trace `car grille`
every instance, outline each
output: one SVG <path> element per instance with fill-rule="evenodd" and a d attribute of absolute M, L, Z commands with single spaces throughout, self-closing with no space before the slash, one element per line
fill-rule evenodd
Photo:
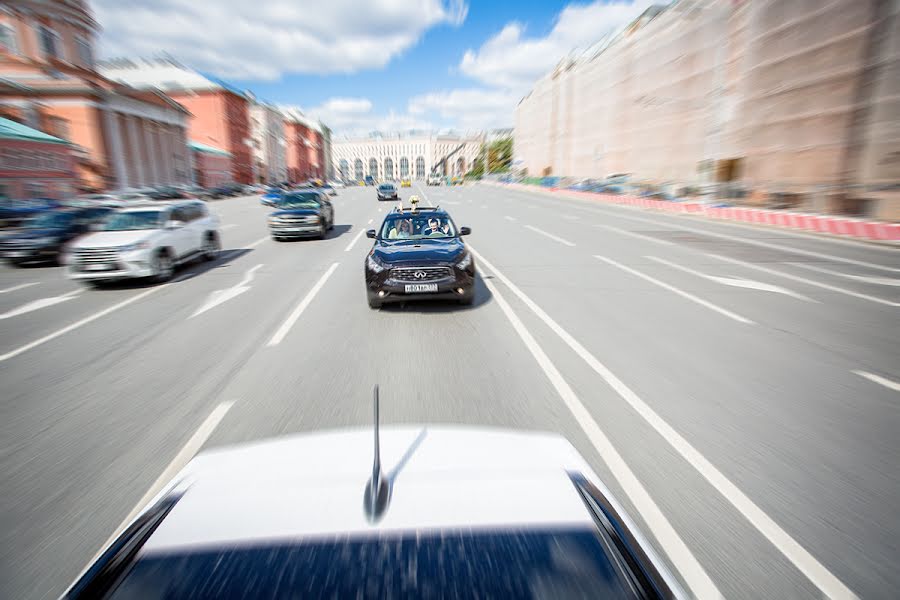
<path fill-rule="evenodd" d="M 414 283 L 434 281 L 451 278 L 453 273 L 450 267 L 441 266 L 439 267 L 411 267 L 395 268 L 391 270 L 391 278 L 397 281 Z"/>
<path fill-rule="evenodd" d="M 319 219 L 316 215 L 303 215 L 301 216 L 287 216 L 277 217 L 273 219 L 273 223 L 286 225 L 293 224 L 313 224 L 318 223 Z"/>
<path fill-rule="evenodd" d="M 114 264 L 118 257 L 116 248 L 80 248 L 75 250 L 74 255 L 75 265 L 80 266 L 102 264 Z"/>

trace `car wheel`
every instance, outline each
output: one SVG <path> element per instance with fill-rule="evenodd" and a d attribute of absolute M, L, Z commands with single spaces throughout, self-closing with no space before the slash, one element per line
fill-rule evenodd
<path fill-rule="evenodd" d="M 215 232 L 208 232 L 204 239 L 202 250 L 203 258 L 208 261 L 211 261 L 215 259 L 220 249 L 221 245 L 218 236 Z"/>
<path fill-rule="evenodd" d="M 320 224 L 320 230 L 318 235 L 318 239 L 325 239 L 327 234 L 327 226 L 324 222 Z"/>
<path fill-rule="evenodd" d="M 274 241 L 279 242 L 283 241 L 283 238 L 276 236 L 272 235 L 274 236 L 271 236 Z"/>
<path fill-rule="evenodd" d="M 335 225 L 334 223 L 334 219 L 333 216 L 331 220 L 329 223 L 328 229 L 331 230 L 333 230 Z"/>
<path fill-rule="evenodd" d="M 170 254 L 165 250 L 160 250 L 155 256 L 153 265 L 154 265 L 153 271 L 155 272 L 154 280 L 161 283 L 167 281 L 172 278 L 174 271 L 173 263 Z"/>

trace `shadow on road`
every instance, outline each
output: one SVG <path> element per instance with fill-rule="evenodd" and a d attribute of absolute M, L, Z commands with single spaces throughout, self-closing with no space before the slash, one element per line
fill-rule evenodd
<path fill-rule="evenodd" d="M 232 261 L 253 251 L 253 249 L 230 249 L 220 251 L 216 259 L 202 262 L 193 261 L 184 265 L 178 269 L 170 283 L 175 284 L 192 279 L 213 269 L 228 266 Z M 127 279 L 119 281 L 112 281 L 101 285 L 102 289 L 139 289 L 163 285 L 149 279 Z"/>
<path fill-rule="evenodd" d="M 482 276 L 477 274 L 475 284 L 475 298 L 472 305 L 463 305 L 451 300 L 414 300 L 392 303 L 385 303 L 380 310 L 391 313 L 412 312 L 424 314 L 464 311 L 475 309 L 491 301 L 492 294 L 483 281 Z"/>

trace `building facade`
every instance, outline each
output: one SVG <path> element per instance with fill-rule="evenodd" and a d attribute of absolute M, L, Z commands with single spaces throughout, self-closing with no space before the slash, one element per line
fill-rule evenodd
<path fill-rule="evenodd" d="M 231 181 L 232 173 L 231 154 L 224 150 L 196 142 L 188 142 L 191 153 L 191 161 L 194 184 L 209 188 L 223 185 Z"/>
<path fill-rule="evenodd" d="M 286 146 L 284 116 L 278 108 L 262 102 L 252 102 L 250 106 L 251 136 L 253 143 L 252 149 L 254 160 L 254 178 L 257 183 L 274 183 L 287 181 Z"/>
<path fill-rule="evenodd" d="M 336 175 L 345 180 L 360 180 L 369 175 L 379 180 L 414 179 L 423 179 L 433 172 L 442 175 L 463 175 L 469 171 L 481 151 L 482 135 L 435 134 L 422 132 L 408 132 L 395 134 L 374 134 L 368 138 L 346 139 L 336 139 L 332 141 L 332 167 Z"/>
<path fill-rule="evenodd" d="M 625 29 L 578 58 L 565 60 L 539 81 L 517 107 L 515 117 L 515 155 L 531 175 L 597 177 L 624 172 L 652 182 L 729 183 L 749 191 L 746 202 L 767 202 L 774 197 L 792 197 L 795 205 L 830 212 L 848 212 L 890 219 L 900 219 L 900 201 L 892 191 L 900 182 L 900 97 L 897 92 L 900 79 L 900 28 L 898 3 L 873 0 L 833 0 L 825 4 L 796 0 L 682 0 L 665 7 L 654 7 Z"/>
<path fill-rule="evenodd" d="M 323 139 L 321 125 L 298 110 L 293 108 L 284 108 L 285 125 L 287 149 L 287 180 L 293 183 L 301 183 L 311 179 L 325 179 L 325 173 Z"/>
<path fill-rule="evenodd" d="M 8 119 L 0 118 L 0 199 L 15 198 L 20 199 L 41 198 L 64 199 L 73 195 L 76 188 L 75 162 L 70 144 L 64 140 L 46 134 Z"/>
<path fill-rule="evenodd" d="M 94 60 L 94 39 L 99 27 L 85 2 L 78 0 L 47 2 L 36 0 L 11 0 L 0 6 L 0 115 L 72 143 L 78 191 L 114 189 L 158 184 L 187 183 L 190 179 L 189 158 L 186 145 L 187 109 L 169 97 L 154 90 L 140 90 L 109 80 L 96 71 Z"/>
<path fill-rule="evenodd" d="M 105 77 L 140 89 L 161 91 L 181 104 L 190 112 L 189 131 L 190 140 L 218 148 L 226 149 L 232 156 L 232 181 L 239 183 L 251 183 L 254 178 L 254 165 L 249 108 L 250 104 L 247 95 L 223 82 L 212 80 L 172 60 L 166 59 L 141 60 L 117 59 L 101 64 L 101 72 Z"/>

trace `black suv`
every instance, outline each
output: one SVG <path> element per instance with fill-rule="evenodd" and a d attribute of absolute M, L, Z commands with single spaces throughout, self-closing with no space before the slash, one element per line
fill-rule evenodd
<path fill-rule="evenodd" d="M 382 183 L 377 186 L 377 197 L 379 201 L 386 200 L 392 200 L 397 201 L 399 198 L 397 187 L 391 183 Z"/>
<path fill-rule="evenodd" d="M 107 207 L 87 207 L 85 208 L 65 208 L 45 212 L 28 221 L 20 228 L 0 238 L 0 253 L 7 262 L 17 265 L 34 261 L 58 263 L 61 250 L 64 244 L 78 236 L 89 232 L 92 225 L 105 219 L 114 209 Z"/>
<path fill-rule="evenodd" d="M 286 192 L 273 201 L 274 212 L 270 213 L 268 220 L 268 224 L 271 236 L 274 240 L 279 241 L 290 238 L 307 237 L 316 237 L 324 240 L 328 230 L 333 229 L 335 216 L 333 206 L 325 193 L 314 189 L 304 189 Z"/>
<path fill-rule="evenodd" d="M 452 299 L 468 305 L 473 303 L 476 272 L 473 258 L 460 237 L 471 233 L 468 227 L 457 228 L 448 214 L 438 207 L 396 208 L 386 217 L 379 230 L 367 230 L 367 236 L 376 240 L 366 259 L 364 265 L 368 303 L 371 308 L 380 308 L 383 303 L 421 299 Z"/>

